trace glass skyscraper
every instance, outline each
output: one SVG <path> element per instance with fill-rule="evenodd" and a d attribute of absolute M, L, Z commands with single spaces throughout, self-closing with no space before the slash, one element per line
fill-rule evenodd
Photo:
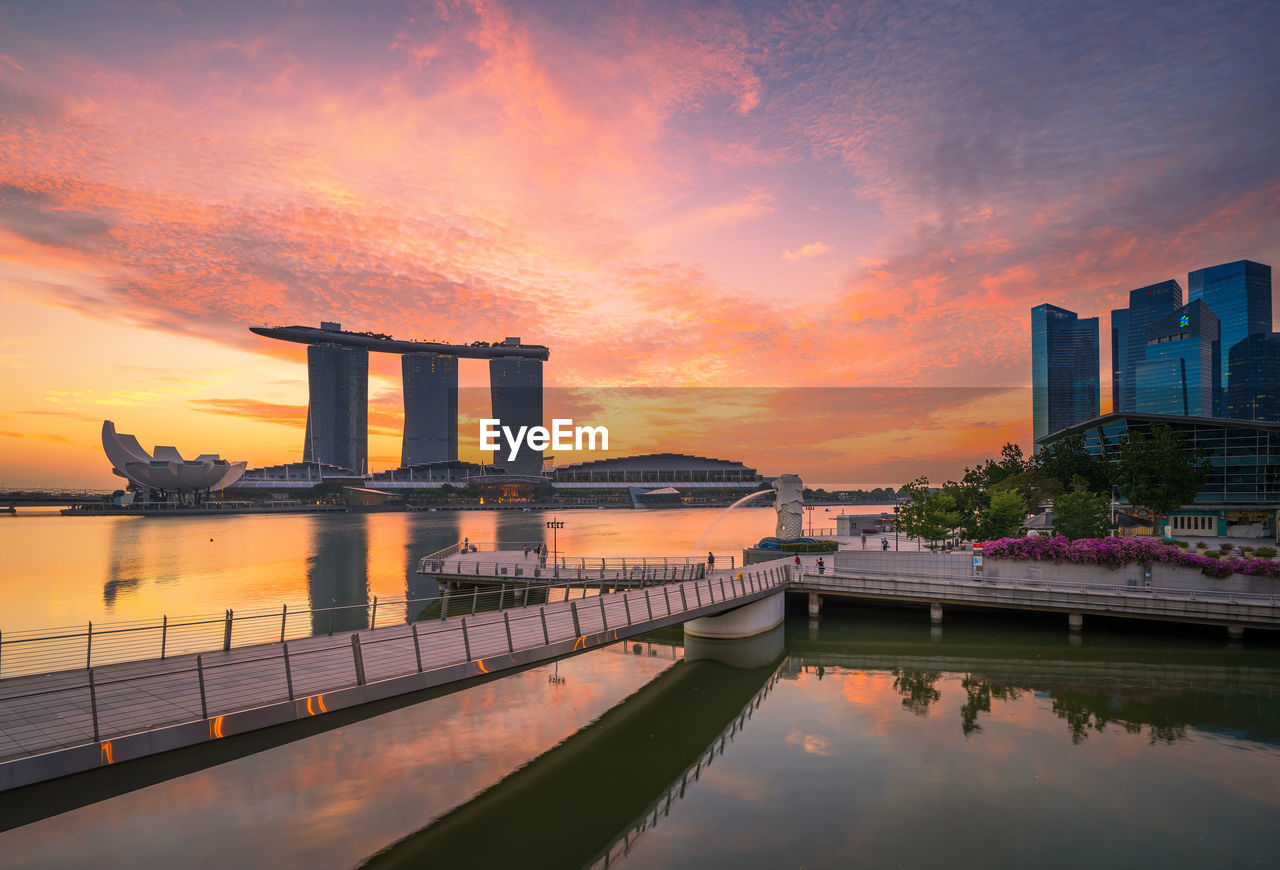
<path fill-rule="evenodd" d="M 1033 398 L 1033 429 L 1036 440 L 1059 430 L 1099 415 L 1099 318 L 1080 319 L 1076 313 L 1046 303 L 1031 309 Z"/>
<path fill-rule="evenodd" d="M 1146 359 L 1135 367 L 1136 411 L 1140 413 L 1188 416 L 1213 416 L 1213 410 L 1219 403 L 1218 351 L 1219 320 L 1202 301 L 1196 300 L 1157 320 L 1147 331 Z"/>
<path fill-rule="evenodd" d="M 1114 411 L 1133 411 L 1138 407 L 1136 371 L 1138 366 L 1146 361 L 1148 330 L 1157 321 L 1179 308 L 1183 303 L 1183 289 L 1176 280 L 1169 280 L 1130 291 L 1128 308 L 1112 310 L 1112 402 Z"/>
<path fill-rule="evenodd" d="M 308 346 L 309 399 L 304 449 L 304 461 L 336 465 L 360 475 L 366 471 L 367 457 L 368 352 L 363 348 L 317 342 Z"/>
<path fill-rule="evenodd" d="M 458 414 L 458 357 L 449 355 L 428 353 L 402 354 L 404 421 L 401 467 L 422 463 L 458 460 L 457 422 Z"/>
<path fill-rule="evenodd" d="M 1280 422 L 1280 334 L 1270 332 L 1248 336 L 1229 350 L 1227 388 L 1225 400 L 1225 416 L 1233 419 Z"/>
<path fill-rule="evenodd" d="M 538 359 L 515 357 L 499 357 L 489 360 L 492 417 L 515 433 L 521 426 L 534 427 L 543 425 L 543 362 Z M 504 438 L 499 438 L 499 450 L 494 455 L 493 464 L 511 474 L 537 475 L 542 471 L 543 452 L 532 450 L 523 441 L 514 461 L 509 458 L 509 446 Z M 519 339 L 507 339 L 518 343 Z"/>
<path fill-rule="evenodd" d="M 1272 326 L 1271 266 L 1247 260 L 1242 260 L 1190 272 L 1188 277 L 1190 301 L 1203 300 L 1220 320 L 1219 373 L 1220 382 L 1219 405 L 1215 410 L 1215 416 L 1226 416 L 1225 397 L 1229 387 L 1231 349 L 1250 336 L 1271 333 Z"/>

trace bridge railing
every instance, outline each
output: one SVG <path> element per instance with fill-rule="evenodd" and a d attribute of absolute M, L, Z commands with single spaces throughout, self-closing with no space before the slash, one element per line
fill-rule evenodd
<path fill-rule="evenodd" d="M 163 712 L 149 713 L 149 728 L 208 718 L 211 736 L 221 736 L 218 716 L 271 703 L 304 699 L 324 712 L 322 693 L 413 673 L 420 673 L 627 627 L 631 627 L 786 586 L 790 570 L 783 565 L 676 585 L 627 590 L 601 596 L 599 585 L 563 583 L 444 596 L 419 612 L 412 621 L 374 631 L 371 627 L 342 628 L 340 634 L 288 638 L 283 642 L 265 643 L 228 654 L 217 650 L 179 656 L 143 668 L 135 664 L 84 667 L 43 677 L 0 682 L 0 711 L 36 708 L 44 712 L 57 711 L 58 727 L 39 749 L 0 749 L 0 761 L 138 732 L 137 713 L 129 704 L 162 702 Z M 253 686 L 259 694 L 246 701 L 244 685 Z M 154 630 L 154 626 L 125 626 L 130 631 Z M 539 591 L 542 601 L 529 601 Z"/>
<path fill-rule="evenodd" d="M 707 576 L 707 565 L 701 562 L 662 564 L 654 559 L 648 562 L 606 559 L 571 560 L 543 565 L 536 561 L 525 563 L 446 558 L 438 559 L 423 558 L 418 565 L 417 574 L 454 578 L 477 577 L 487 578 L 520 578 L 524 581 L 556 579 L 629 581 L 634 584 L 647 584 L 700 579 Z"/>

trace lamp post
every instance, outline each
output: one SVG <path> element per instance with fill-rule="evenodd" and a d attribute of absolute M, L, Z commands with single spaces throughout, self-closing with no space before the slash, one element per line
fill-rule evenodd
<path fill-rule="evenodd" d="M 895 541 L 895 552 L 897 552 L 899 548 L 898 525 L 898 518 L 900 507 L 897 503 L 893 508 L 894 515 Z"/>
<path fill-rule="evenodd" d="M 556 564 L 558 557 L 558 529 L 563 528 L 565 523 L 556 519 L 546 522 L 546 527 L 553 530 L 553 564 Z"/>

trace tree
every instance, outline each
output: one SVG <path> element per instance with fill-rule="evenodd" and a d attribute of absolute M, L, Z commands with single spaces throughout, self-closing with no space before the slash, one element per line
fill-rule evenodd
<path fill-rule="evenodd" d="M 1070 539 L 1105 537 L 1109 529 L 1107 514 L 1109 500 L 1105 495 L 1091 491 L 1083 477 L 1075 476 L 1072 490 L 1059 496 L 1054 502 L 1054 531 Z"/>
<path fill-rule="evenodd" d="M 1020 530 L 1026 515 L 1026 506 L 1019 494 L 1012 490 L 998 490 L 990 494 L 990 504 L 980 515 L 979 536 L 983 541 L 1016 536 Z"/>
<path fill-rule="evenodd" d="M 1165 515 L 1182 505 L 1191 503 L 1208 478 L 1210 465 L 1201 450 L 1189 451 L 1182 435 L 1167 425 L 1153 424 L 1146 434 L 1130 428 L 1126 442 L 1119 444 L 1116 479 L 1119 489 L 1132 504 L 1148 508 L 1154 515 L 1155 528 L 1158 535 Z"/>
<path fill-rule="evenodd" d="M 1077 476 L 1081 477 L 1090 491 L 1109 494 L 1114 470 L 1109 463 L 1088 452 L 1083 434 L 1072 433 L 1039 451 L 1034 460 L 1035 469 L 1045 478 L 1053 478 L 1060 483 L 1062 490 L 1071 485 Z"/>

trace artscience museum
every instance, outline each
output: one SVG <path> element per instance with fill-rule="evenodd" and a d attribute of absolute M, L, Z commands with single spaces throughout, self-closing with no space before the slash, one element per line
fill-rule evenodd
<path fill-rule="evenodd" d="M 103 423 L 101 438 L 104 451 L 113 466 L 113 473 L 128 480 L 140 490 L 156 492 L 165 495 L 188 495 L 197 500 L 200 494 L 226 489 L 240 479 L 246 468 L 246 462 L 229 462 L 214 454 L 201 454 L 193 460 L 185 460 L 173 446 L 156 446 L 151 454 L 142 448 L 135 436 L 116 432 L 113 422 L 108 420 Z"/>

